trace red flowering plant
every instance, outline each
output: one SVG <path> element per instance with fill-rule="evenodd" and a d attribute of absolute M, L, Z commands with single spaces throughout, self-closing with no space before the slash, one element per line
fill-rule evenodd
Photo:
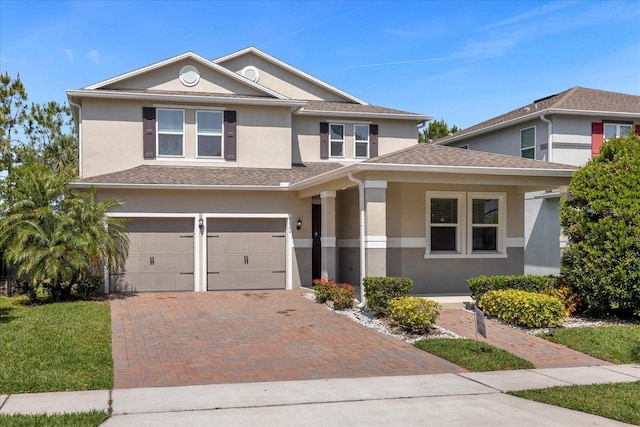
<path fill-rule="evenodd" d="M 332 300 L 334 309 L 339 310 L 352 307 L 355 294 L 354 287 L 347 283 L 337 283 L 329 278 L 313 279 L 314 289 L 316 293 L 316 302 L 320 303 L 324 303 Z"/>
<path fill-rule="evenodd" d="M 316 303 L 325 303 L 330 297 L 333 289 L 337 284 L 332 279 L 326 278 L 320 279 L 314 279 L 313 281 L 314 289 L 316 293 Z"/>

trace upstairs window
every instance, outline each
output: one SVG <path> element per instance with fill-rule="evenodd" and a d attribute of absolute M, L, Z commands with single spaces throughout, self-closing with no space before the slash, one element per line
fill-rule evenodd
<path fill-rule="evenodd" d="M 330 138 L 329 142 L 330 148 L 330 157 L 344 157 L 344 125 L 331 123 L 330 126 Z"/>
<path fill-rule="evenodd" d="M 184 156 L 184 110 L 157 109 L 157 129 L 158 141 L 157 152 L 159 156 L 163 156 L 180 157 Z"/>
<path fill-rule="evenodd" d="M 360 158 L 369 158 L 369 143 L 370 133 L 368 125 L 354 125 L 354 129 L 355 157 Z"/>
<path fill-rule="evenodd" d="M 521 153 L 521 158 L 526 158 L 535 159 L 535 127 L 531 127 L 520 131 Z"/>
<path fill-rule="evenodd" d="M 223 151 L 223 113 L 220 111 L 197 111 L 196 117 L 197 127 L 197 157 L 208 157 L 221 158 Z"/>
<path fill-rule="evenodd" d="M 631 134 L 633 124 L 629 122 L 630 123 L 604 123 L 604 139 L 605 141 L 611 138 L 619 137 Z"/>

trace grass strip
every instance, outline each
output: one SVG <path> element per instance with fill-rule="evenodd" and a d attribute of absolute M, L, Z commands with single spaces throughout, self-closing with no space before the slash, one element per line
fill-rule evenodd
<path fill-rule="evenodd" d="M 4 427 L 30 427 L 34 426 L 45 427 L 93 427 L 98 426 L 109 418 L 109 414 L 105 411 L 92 411 L 84 413 L 72 413 L 43 415 L 45 414 L 33 415 L 16 414 L 8 415 L 0 415 L 0 424 Z"/>
<path fill-rule="evenodd" d="M 589 327 L 579 328 L 557 328 L 553 336 L 545 334 L 539 336 L 543 338 L 597 358 L 618 364 L 640 363 L 640 326 L 622 326 L 614 325 L 612 326 Z"/>
<path fill-rule="evenodd" d="M 532 363 L 496 347 L 469 339 L 457 339 L 439 338 L 437 339 L 428 339 L 419 341 L 414 344 L 416 347 L 474 372 L 522 369 L 526 369 L 535 368 Z"/>
<path fill-rule="evenodd" d="M 608 384 L 582 385 L 576 386 L 562 386 L 536 390 L 513 391 L 508 393 L 514 396 L 601 416 L 630 424 L 640 425 L 640 380 L 639 382 Z"/>
<path fill-rule="evenodd" d="M 28 300 L 23 297 L 0 298 L 0 371 L 0 394 L 80 390 L 110 389 L 113 385 L 113 363 L 111 349 L 110 310 L 108 305 L 95 302 L 82 301 L 36 305 L 28 305 Z"/>

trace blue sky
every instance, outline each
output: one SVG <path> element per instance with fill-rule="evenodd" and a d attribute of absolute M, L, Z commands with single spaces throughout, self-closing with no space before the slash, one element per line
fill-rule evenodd
<path fill-rule="evenodd" d="M 66 101 L 65 89 L 77 89 L 190 50 L 211 60 L 251 45 L 372 104 L 432 115 L 463 128 L 572 87 L 579 86 L 640 95 L 640 1 L 592 1 L 548 2 L 430 1 L 264 2 L 80 1 L 76 2 L 0 0 L 0 70 L 14 76 L 19 73 L 33 102 Z"/>

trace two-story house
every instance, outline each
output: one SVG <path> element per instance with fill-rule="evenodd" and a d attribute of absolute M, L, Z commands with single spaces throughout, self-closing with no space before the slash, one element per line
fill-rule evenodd
<path fill-rule="evenodd" d="M 79 191 L 95 186 L 100 197 L 121 200 L 124 206 L 111 214 L 129 219 L 130 252 L 124 271 L 112 272 L 105 282 L 106 290 L 158 291 L 296 288 L 322 276 L 358 285 L 364 276 L 390 275 L 412 277 L 416 294 L 468 294 L 466 279 L 479 274 L 521 273 L 523 269 L 524 221 L 524 191 L 542 190 L 568 184 L 573 168 L 550 163 L 417 143 L 417 127 L 432 116 L 373 106 L 257 49 L 251 47 L 212 61 L 190 52 L 67 93 L 80 137 L 80 177 L 71 185 Z"/>
<path fill-rule="evenodd" d="M 622 135 L 626 132 L 640 132 L 640 96 L 577 87 L 536 100 L 525 106 L 475 125 L 449 136 L 436 140 L 434 144 L 457 147 L 578 166 L 582 166 L 591 158 L 598 154 L 601 146 L 608 138 Z M 525 207 L 525 272 L 533 274 L 555 274 L 559 272 L 561 247 L 567 244 L 562 239 L 559 221 L 560 191 L 527 192 Z"/>

